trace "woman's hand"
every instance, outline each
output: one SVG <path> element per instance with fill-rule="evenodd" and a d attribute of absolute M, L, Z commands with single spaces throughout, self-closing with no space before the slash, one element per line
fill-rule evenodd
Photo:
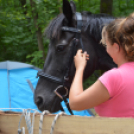
<path fill-rule="evenodd" d="M 85 69 L 87 62 L 88 59 L 89 61 L 89 54 L 88 56 L 87 52 L 82 53 L 82 52 L 81 48 L 80 51 L 79 49 L 74 57 L 74 59 L 76 70 L 80 69 L 83 70 Z"/>

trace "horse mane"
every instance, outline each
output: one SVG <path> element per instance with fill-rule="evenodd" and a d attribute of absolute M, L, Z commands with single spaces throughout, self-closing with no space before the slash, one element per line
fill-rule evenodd
<path fill-rule="evenodd" d="M 101 33 L 103 26 L 110 22 L 111 20 L 115 19 L 115 18 L 106 14 L 92 14 L 94 13 L 84 11 L 83 13 L 82 11 L 82 15 L 87 18 L 87 20 L 83 25 L 83 30 L 87 32 L 88 32 L 88 34 L 94 38 L 97 42 L 100 42 L 101 37 Z M 62 13 L 60 14 L 50 22 L 49 26 L 47 27 L 45 31 L 45 35 L 50 39 L 59 39 L 61 32 L 61 30 L 64 18 L 65 18 L 63 14 Z"/>
<path fill-rule="evenodd" d="M 90 12 L 82 12 L 82 16 L 83 14 L 86 18 L 87 16 L 87 21 L 84 25 L 84 31 L 87 31 L 89 35 L 93 37 L 95 40 L 95 41 L 99 43 L 101 38 L 101 34 L 103 26 L 108 24 L 110 22 L 115 19 L 114 17 L 110 16 L 107 14 L 102 13 L 98 14 L 94 14 Z"/>

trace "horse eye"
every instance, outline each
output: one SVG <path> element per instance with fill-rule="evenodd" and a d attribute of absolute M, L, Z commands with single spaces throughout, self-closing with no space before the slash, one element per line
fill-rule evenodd
<path fill-rule="evenodd" d="M 61 45 L 58 45 L 56 48 L 57 51 L 60 52 L 64 50 L 65 46 Z"/>

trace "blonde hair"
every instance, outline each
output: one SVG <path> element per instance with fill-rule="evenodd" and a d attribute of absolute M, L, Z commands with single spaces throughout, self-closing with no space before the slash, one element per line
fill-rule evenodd
<path fill-rule="evenodd" d="M 104 45 L 106 44 L 106 25 L 105 25 L 102 30 L 102 35 L 101 33 L 102 37 L 102 38 L 100 42 L 101 43 Z"/>

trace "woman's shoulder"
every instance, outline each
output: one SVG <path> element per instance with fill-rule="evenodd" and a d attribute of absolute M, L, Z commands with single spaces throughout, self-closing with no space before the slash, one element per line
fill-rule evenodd
<path fill-rule="evenodd" d="M 114 68 L 105 72 L 104 73 L 103 75 L 114 75 L 119 74 L 119 68 Z"/>
<path fill-rule="evenodd" d="M 112 82 L 116 82 L 120 80 L 121 80 L 121 76 L 120 71 L 118 68 L 114 68 L 110 70 L 105 72 L 99 79 L 99 80 L 107 82 L 109 81 Z"/>

